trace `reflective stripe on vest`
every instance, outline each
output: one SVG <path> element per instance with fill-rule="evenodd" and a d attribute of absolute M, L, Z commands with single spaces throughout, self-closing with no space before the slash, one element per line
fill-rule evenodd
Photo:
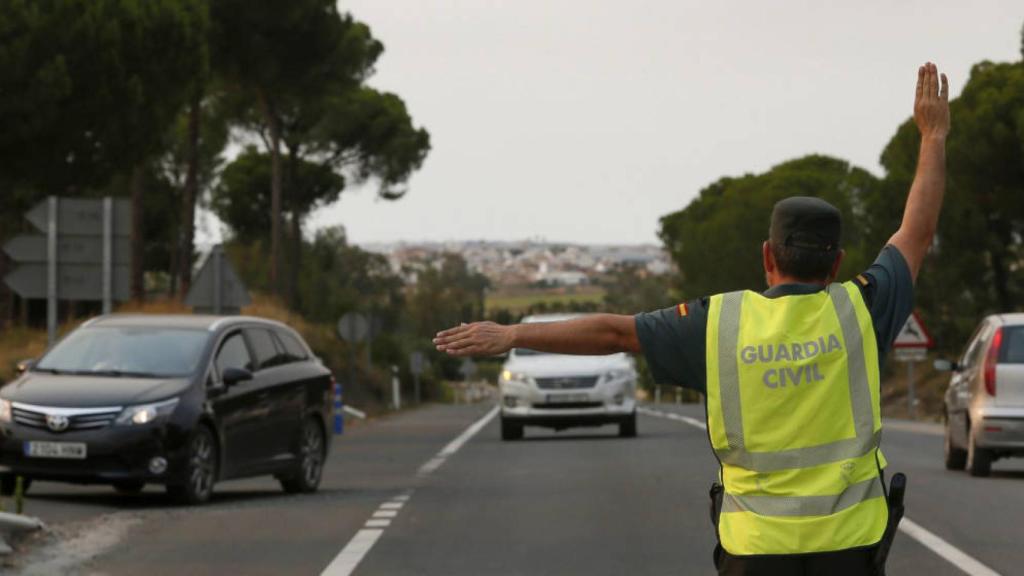
<path fill-rule="evenodd" d="M 881 436 L 877 350 L 870 315 L 855 284 L 833 284 L 820 293 L 769 299 L 752 292 L 737 292 L 713 296 L 709 305 L 708 342 L 708 427 L 714 450 L 722 464 L 722 481 L 725 486 L 718 534 L 723 547 L 733 555 L 792 554 L 838 550 L 874 544 L 881 538 L 888 515 L 878 467 L 885 464 L 878 447 Z"/>

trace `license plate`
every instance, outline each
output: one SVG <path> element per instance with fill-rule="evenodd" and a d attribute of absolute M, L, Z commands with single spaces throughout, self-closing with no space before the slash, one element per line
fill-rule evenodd
<path fill-rule="evenodd" d="M 57 442 L 24 442 L 24 452 L 27 457 L 48 458 L 77 459 L 85 459 L 87 452 L 86 443 Z"/>
<path fill-rule="evenodd" d="M 589 395 L 585 393 L 572 393 L 570 394 L 549 394 L 547 397 L 547 402 L 552 404 L 559 403 L 568 403 L 585 402 L 589 401 Z"/>

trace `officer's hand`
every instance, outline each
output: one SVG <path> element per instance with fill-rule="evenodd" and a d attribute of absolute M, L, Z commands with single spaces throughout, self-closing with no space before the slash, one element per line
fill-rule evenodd
<path fill-rule="evenodd" d="M 447 330 L 438 333 L 433 341 L 438 351 L 444 352 L 453 356 L 490 356 L 504 353 L 513 347 L 513 327 L 500 325 L 492 322 L 478 322 L 470 324 L 466 324 Z"/>
<path fill-rule="evenodd" d="M 936 65 L 929 62 L 919 68 L 914 107 L 914 119 L 923 137 L 945 138 L 950 128 L 950 118 L 948 100 L 948 81 L 945 74 L 939 75 Z M 941 87 L 938 85 L 941 76 Z"/>

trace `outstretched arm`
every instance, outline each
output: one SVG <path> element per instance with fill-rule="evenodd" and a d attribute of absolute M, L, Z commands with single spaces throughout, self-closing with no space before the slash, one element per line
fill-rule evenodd
<path fill-rule="evenodd" d="M 922 262 L 933 240 L 943 199 L 946 175 L 945 158 L 945 142 L 950 126 L 948 99 L 948 81 L 944 73 L 939 75 L 934 64 L 928 63 L 919 69 L 914 108 L 914 119 L 921 134 L 920 150 L 915 177 L 908 196 L 901 227 L 888 242 L 898 248 L 908 264 L 912 277 L 915 281 Z"/>
<path fill-rule="evenodd" d="M 454 356 L 487 356 L 501 354 L 515 347 L 525 348 L 554 353 L 588 355 L 600 355 L 621 352 L 640 352 L 634 317 L 624 315 L 596 314 L 566 321 L 556 322 L 530 323 L 506 326 L 490 322 L 481 322 L 466 324 L 438 333 L 433 342 L 438 350 Z"/>

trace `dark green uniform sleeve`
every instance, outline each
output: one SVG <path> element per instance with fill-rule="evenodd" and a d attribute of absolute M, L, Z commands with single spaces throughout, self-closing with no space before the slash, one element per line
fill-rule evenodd
<path fill-rule="evenodd" d="M 636 315 L 636 326 L 639 341 L 655 382 L 661 384 L 673 384 L 694 390 L 703 394 L 706 390 L 706 355 L 707 299 L 687 301 L 685 315 L 678 306 Z"/>
<path fill-rule="evenodd" d="M 861 283 L 866 302 L 870 310 L 877 340 L 880 363 L 884 362 L 885 357 L 897 336 L 913 310 L 914 288 L 909 268 L 903 256 L 895 246 L 887 245 L 879 254 L 874 263 L 863 273 L 866 283 Z"/>

